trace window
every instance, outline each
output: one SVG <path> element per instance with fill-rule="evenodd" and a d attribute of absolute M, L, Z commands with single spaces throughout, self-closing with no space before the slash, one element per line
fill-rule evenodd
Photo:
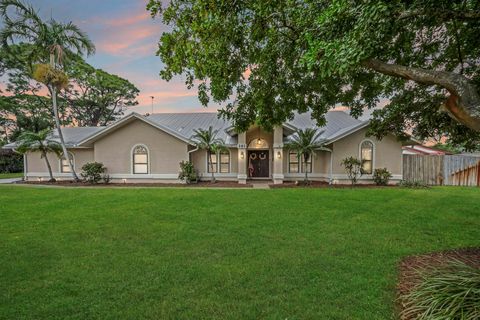
<path fill-rule="evenodd" d="M 62 157 L 60 163 L 60 169 L 61 173 L 71 173 L 71 170 L 67 160 L 62 153 Z M 70 152 L 68 152 L 68 154 L 73 168 L 74 166 L 74 158 L 72 153 Z"/>
<path fill-rule="evenodd" d="M 213 169 L 213 173 L 216 173 L 217 171 L 217 154 L 213 153 L 208 153 L 207 166 L 207 171 L 208 173 L 212 173 L 212 169 Z"/>
<path fill-rule="evenodd" d="M 300 173 L 299 162 L 298 154 L 295 152 L 290 152 L 289 155 L 289 172 L 292 173 Z"/>
<path fill-rule="evenodd" d="M 305 173 L 307 171 L 308 173 L 312 173 L 312 156 L 311 154 L 307 162 L 305 163 L 303 159 L 301 159 L 302 172 Z M 306 164 L 306 168 L 305 170 L 305 166 Z"/>
<path fill-rule="evenodd" d="M 254 139 L 248 144 L 248 148 L 251 149 L 266 149 L 269 147 L 268 143 L 265 139 L 259 138 L 258 139 Z"/>
<path fill-rule="evenodd" d="M 309 159 L 305 165 L 303 158 L 304 157 L 298 157 L 298 154 L 295 152 L 290 152 L 289 155 L 289 172 L 292 173 L 301 173 L 299 172 L 305 173 L 305 169 L 308 173 L 312 173 L 312 156 L 309 157 Z"/>
<path fill-rule="evenodd" d="M 146 147 L 140 145 L 133 148 L 133 173 L 136 174 L 148 174 L 148 151 Z"/>
<path fill-rule="evenodd" d="M 373 149 L 374 147 L 372 142 L 370 141 L 365 141 L 361 143 L 360 154 L 361 159 L 362 163 L 362 169 L 364 174 L 372 174 L 373 164 Z"/>
<path fill-rule="evenodd" d="M 229 173 L 230 171 L 230 153 L 227 151 L 225 151 L 220 153 L 220 168 L 219 172 L 222 173 Z"/>

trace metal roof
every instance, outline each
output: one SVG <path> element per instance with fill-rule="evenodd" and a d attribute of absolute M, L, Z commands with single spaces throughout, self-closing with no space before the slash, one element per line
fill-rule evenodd
<path fill-rule="evenodd" d="M 194 134 L 194 130 L 199 128 L 206 129 L 211 125 L 214 130 L 218 130 L 217 137 L 223 139 L 227 145 L 237 145 L 237 136 L 227 129 L 233 128 L 230 121 L 219 118 L 217 113 L 160 113 L 144 116 L 134 113 L 126 116 L 120 119 L 116 122 L 106 127 L 67 127 L 62 129 L 66 143 L 68 147 L 75 147 L 86 141 L 90 142 L 98 137 L 103 136 L 103 130 L 106 133 L 122 123 L 128 123 L 124 120 L 135 117 L 143 120 L 185 141 L 189 141 Z M 348 134 L 366 126 L 369 120 L 359 120 L 355 119 L 345 112 L 340 110 L 332 110 L 326 113 L 326 125 L 322 127 L 317 127 L 316 122 L 311 117 L 311 113 L 296 114 L 292 120 L 286 122 L 286 127 L 296 129 L 317 128 L 324 133 L 319 137 L 326 142 L 337 140 Z M 53 130 L 53 138 L 59 142 L 58 135 Z M 3 147 L 6 148 L 14 148 L 16 144 L 10 144 Z"/>

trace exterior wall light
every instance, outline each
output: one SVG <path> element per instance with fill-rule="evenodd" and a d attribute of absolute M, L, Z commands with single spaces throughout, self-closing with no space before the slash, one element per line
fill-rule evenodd
<path fill-rule="evenodd" d="M 281 153 L 279 150 L 277 153 L 277 159 L 281 159 Z"/>
<path fill-rule="evenodd" d="M 240 153 L 240 158 L 243 159 L 244 159 L 244 153 L 242 150 Z"/>

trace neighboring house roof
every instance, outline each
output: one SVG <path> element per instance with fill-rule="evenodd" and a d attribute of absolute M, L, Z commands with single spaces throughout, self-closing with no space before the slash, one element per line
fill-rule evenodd
<path fill-rule="evenodd" d="M 405 146 L 401 149 L 403 149 L 403 154 L 409 154 L 416 155 L 414 154 L 421 155 L 449 155 L 453 153 L 451 153 L 446 151 L 433 148 L 421 145 L 411 145 L 409 146 Z"/>
<path fill-rule="evenodd" d="M 62 128 L 68 148 L 89 146 L 93 142 L 136 119 L 140 120 L 179 139 L 188 143 L 192 143 L 191 139 L 194 134 L 194 130 L 199 128 L 206 129 L 211 125 L 214 130 L 218 130 L 218 137 L 224 140 L 227 145 L 237 145 L 237 134 L 232 130 L 232 122 L 219 118 L 217 113 L 160 113 L 144 116 L 137 113 L 132 113 L 105 127 L 86 127 Z M 286 135 L 293 133 L 296 129 L 317 128 L 322 132 L 320 139 L 326 143 L 330 143 L 367 126 L 369 122 L 368 120 L 359 120 L 355 119 L 345 112 L 341 110 L 332 110 L 326 113 L 326 125 L 321 127 L 317 127 L 316 121 L 311 118 L 311 112 L 307 112 L 302 114 L 295 114 L 294 119 L 287 121 L 284 125 Z M 15 148 L 15 143 L 4 146 L 4 148 Z M 58 135 L 53 136 L 58 140 Z"/>

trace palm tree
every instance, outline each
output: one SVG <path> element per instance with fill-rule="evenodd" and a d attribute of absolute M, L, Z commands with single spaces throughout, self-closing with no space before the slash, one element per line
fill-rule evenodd
<path fill-rule="evenodd" d="M 305 176 L 304 180 L 305 184 L 309 184 L 308 175 L 307 164 L 309 160 L 313 157 L 316 151 L 324 150 L 325 151 L 330 151 L 330 149 L 326 148 L 320 138 L 322 131 L 319 132 L 317 129 L 308 128 L 304 130 L 298 129 L 289 142 L 284 145 L 286 149 L 297 153 L 298 158 L 303 160 L 303 166 L 305 169 Z"/>
<path fill-rule="evenodd" d="M 52 172 L 51 166 L 47 155 L 50 153 L 55 153 L 59 158 L 62 153 L 62 148 L 60 144 L 56 141 L 52 140 L 49 136 L 49 129 L 45 129 L 37 133 L 29 131 L 23 132 L 19 137 L 17 141 L 18 144 L 17 151 L 23 154 L 27 152 L 41 152 L 41 158 L 45 159 L 46 165 L 47 166 L 51 182 L 55 181 Z"/>
<path fill-rule="evenodd" d="M 213 165 L 212 158 L 212 154 L 217 154 L 217 153 L 227 149 L 223 140 L 219 138 L 217 138 L 218 130 L 213 130 L 212 125 L 206 130 L 202 129 L 198 129 L 194 130 L 194 134 L 191 139 L 198 149 L 207 150 L 207 154 L 209 158 L 210 169 L 211 173 L 211 182 L 215 184 L 215 178 Z"/>
<path fill-rule="evenodd" d="M 59 70 L 63 65 L 64 56 L 68 56 L 75 53 L 81 55 L 85 53 L 89 55 L 94 53 L 95 48 L 88 36 L 72 23 L 60 23 L 51 18 L 48 22 L 43 22 L 33 7 L 19 0 L 0 0 L 0 15 L 3 19 L 4 28 L 0 31 L 0 44 L 7 49 L 17 41 L 30 44 L 32 49 L 28 54 L 30 64 L 41 62 L 45 62 L 47 56 L 50 69 L 50 77 L 53 74 L 60 75 L 61 81 L 65 87 L 65 80 L 68 84 L 68 78 Z M 60 124 L 60 120 L 57 103 L 57 92 L 62 86 L 54 82 L 45 83 L 52 97 L 52 106 L 55 120 L 55 124 L 58 132 L 63 152 L 69 165 L 74 180 L 78 181 L 79 179 L 70 161 Z M 11 8 L 16 16 L 12 18 L 7 11 Z"/>

